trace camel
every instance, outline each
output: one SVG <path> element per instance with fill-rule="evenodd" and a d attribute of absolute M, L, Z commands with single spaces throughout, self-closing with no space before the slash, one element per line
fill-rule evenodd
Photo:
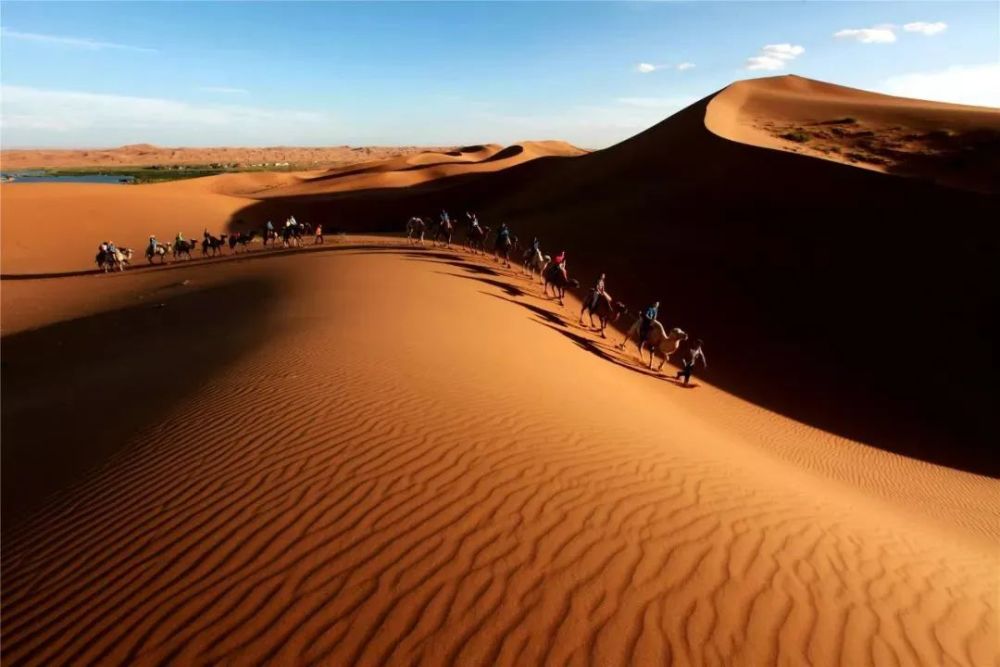
<path fill-rule="evenodd" d="M 222 249 L 226 243 L 227 235 L 223 234 L 218 237 L 208 235 L 204 238 L 201 245 L 202 255 L 208 255 L 209 253 L 213 256 L 220 254 Z"/>
<path fill-rule="evenodd" d="M 658 349 L 663 358 L 656 370 L 659 371 L 668 360 L 670 355 L 674 353 L 679 347 L 681 342 L 687 339 L 688 335 L 681 329 L 677 327 L 672 328 L 668 334 L 659 320 L 654 320 L 646 333 L 645 339 L 638 342 L 640 362 L 643 362 L 643 350 L 648 346 L 650 353 L 649 367 L 652 371 L 654 352 Z M 626 342 L 633 336 L 637 336 L 642 322 L 641 316 L 633 323 L 622 342 L 618 347 L 623 350 Z"/>
<path fill-rule="evenodd" d="M 124 271 L 126 267 L 130 262 L 134 252 L 128 248 L 117 248 L 113 254 L 102 251 L 99 251 L 95 259 L 99 269 L 101 269 L 106 273 L 113 270 Z"/>
<path fill-rule="evenodd" d="M 195 241 L 179 240 L 173 246 L 172 252 L 175 259 L 182 255 L 186 255 L 188 259 L 193 259 L 191 252 L 197 245 Z"/>
<path fill-rule="evenodd" d="M 242 247 L 245 252 L 248 248 L 247 247 L 256 237 L 257 233 L 255 230 L 245 234 L 239 232 L 229 236 L 227 241 L 231 251 L 236 252 L 238 247 Z"/>
<path fill-rule="evenodd" d="M 450 247 L 452 241 L 454 226 L 450 220 L 444 219 L 438 225 L 433 241 L 436 243 L 440 243 L 440 245 Z"/>
<path fill-rule="evenodd" d="M 415 216 L 409 219 L 406 225 L 407 239 L 408 243 L 422 245 L 423 243 L 427 225 L 422 218 Z"/>
<path fill-rule="evenodd" d="M 474 253 L 479 253 L 486 254 L 485 247 L 485 242 L 490 232 L 490 227 L 486 226 L 479 226 L 475 225 L 469 227 L 467 238 L 467 243 L 470 250 Z"/>
<path fill-rule="evenodd" d="M 542 273 L 544 281 L 544 292 L 547 297 L 550 284 L 553 289 L 553 297 L 557 299 L 560 306 L 564 305 L 563 300 L 565 296 L 566 289 L 569 287 L 579 288 L 579 281 L 575 279 L 569 279 L 562 268 L 558 265 L 550 263 Z"/>
<path fill-rule="evenodd" d="M 589 314 L 590 324 L 590 328 L 595 328 L 593 317 L 597 314 L 600 325 L 599 329 L 602 338 L 606 338 L 605 330 L 609 322 L 614 323 L 622 315 L 627 313 L 627 307 L 621 301 L 613 301 L 608 295 L 597 295 L 596 301 L 594 292 L 592 292 L 585 301 L 580 314 L 580 323 L 583 324 L 583 316 L 585 312 Z"/>
<path fill-rule="evenodd" d="M 167 254 L 172 252 L 173 248 L 173 243 L 166 243 L 164 244 L 157 244 L 155 251 L 148 246 L 145 254 L 148 262 L 152 264 L 155 257 L 159 257 L 161 264 L 165 263 Z"/>
<path fill-rule="evenodd" d="M 540 282 L 543 282 L 542 275 L 544 271 L 551 261 L 550 255 L 543 255 L 541 251 L 529 248 L 523 257 L 523 272 L 533 277 L 536 272 L 538 273 Z"/>
<path fill-rule="evenodd" d="M 503 266 L 506 268 L 511 268 L 510 258 L 511 250 L 513 244 L 509 235 L 505 240 L 498 237 L 495 245 L 494 254 L 495 261 L 502 261 Z"/>

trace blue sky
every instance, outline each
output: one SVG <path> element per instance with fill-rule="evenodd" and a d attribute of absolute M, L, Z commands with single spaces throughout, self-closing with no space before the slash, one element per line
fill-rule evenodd
<path fill-rule="evenodd" d="M 104 3 L 0 2 L 0 73 L 3 147 L 95 147 L 144 142 L 166 145 L 219 145 L 454 144 L 560 138 L 588 147 L 602 147 L 631 136 L 692 102 L 738 79 L 789 73 L 895 94 L 1000 107 L 1000 3 L 991 2 L 869 2 L 533 3 L 529 2 L 367 3 Z"/>

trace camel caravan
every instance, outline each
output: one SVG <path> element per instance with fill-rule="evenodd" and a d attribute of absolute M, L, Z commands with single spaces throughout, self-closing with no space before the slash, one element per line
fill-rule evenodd
<path fill-rule="evenodd" d="M 311 225 L 298 221 L 291 215 L 279 232 L 269 220 L 262 229 L 215 236 L 205 229 L 200 244 L 192 239 L 186 239 L 180 231 L 172 242 L 160 242 L 154 234 L 150 236 L 145 251 L 145 257 L 148 264 L 166 264 L 168 260 L 194 259 L 193 253 L 200 246 L 202 258 L 222 257 L 227 246 L 231 254 L 249 251 L 258 238 L 262 239 L 264 247 L 281 248 L 302 247 L 302 238 L 312 232 L 315 246 L 325 242 L 321 224 Z M 100 243 L 95 260 L 99 270 L 105 273 L 116 271 L 121 272 L 130 266 L 134 253 L 131 248 L 118 248 L 111 240 Z"/>
<path fill-rule="evenodd" d="M 565 250 L 553 256 L 543 253 L 537 236 L 522 254 L 518 238 L 505 222 L 499 225 L 493 239 L 493 260 L 505 268 L 513 268 L 511 258 L 520 256 L 519 274 L 533 279 L 537 276 L 545 297 L 554 299 L 563 307 L 567 290 L 580 288 L 580 281 L 569 276 Z M 686 385 L 697 362 L 708 368 L 701 340 L 690 342 L 688 334 L 679 327 L 666 328 L 658 319 L 659 301 L 638 314 L 617 348 L 623 350 L 630 339 L 636 342 L 641 363 L 645 363 L 645 352 L 649 354 L 648 368 L 652 371 L 657 355 L 661 358 L 655 370 L 659 372 L 671 357 L 687 342 L 687 348 L 682 358 L 682 368 L 676 375 Z M 264 246 L 291 248 L 301 248 L 303 235 L 314 232 L 314 244 L 324 244 L 322 225 L 309 226 L 290 216 L 279 231 L 269 220 L 261 229 L 214 236 L 205 229 L 200 245 L 202 256 L 208 258 L 222 256 L 227 245 L 231 254 L 247 252 L 260 235 Z M 584 315 L 588 317 L 588 328 L 599 332 L 605 339 L 607 326 L 630 314 L 628 308 L 620 301 L 614 300 L 606 290 L 605 277 L 602 273 L 583 301 L 578 323 L 584 327 Z M 413 216 L 406 221 L 405 229 L 407 244 L 423 246 L 428 238 L 434 246 L 451 247 L 457 222 L 443 209 L 435 222 L 431 217 Z M 199 244 L 178 232 L 173 242 L 160 243 L 152 234 L 144 254 L 149 264 L 164 264 L 168 261 L 191 260 Z M 126 271 L 135 253 L 129 248 L 119 248 L 110 240 L 100 244 L 95 260 L 99 269 L 105 273 Z M 478 255 L 486 255 L 492 228 L 481 224 L 475 212 L 465 212 L 465 251 Z"/>
<path fill-rule="evenodd" d="M 659 373 L 668 360 L 687 342 L 686 349 L 681 359 L 681 368 L 674 377 L 687 385 L 697 362 L 701 362 L 703 369 L 708 367 L 701 340 L 690 341 L 687 333 L 679 327 L 666 328 L 658 319 L 659 301 L 644 309 L 640 311 L 617 348 L 623 351 L 629 340 L 635 340 L 641 364 L 645 362 L 645 352 L 649 354 L 648 368 L 652 371 L 657 355 L 661 358 L 655 369 Z M 580 282 L 568 275 L 565 250 L 553 256 L 542 253 L 537 236 L 521 255 L 520 275 L 538 279 L 543 286 L 543 294 L 564 305 L 566 290 L 580 288 Z M 584 299 L 578 323 L 584 327 L 584 315 L 589 318 L 589 329 L 598 331 L 605 339 L 607 326 L 628 315 L 629 311 L 625 304 L 612 298 L 605 288 L 606 275 L 602 274 Z M 422 246 L 428 237 L 435 246 L 451 247 L 455 224 L 448 212 L 442 210 L 436 223 L 429 217 L 412 216 L 407 222 L 405 227 L 407 243 Z M 505 223 L 501 223 L 496 233 L 493 244 L 493 260 L 506 268 L 512 268 L 511 259 L 520 249 L 517 237 Z M 465 212 L 465 250 L 474 254 L 487 254 L 487 242 L 491 231 L 490 227 L 481 225 L 475 213 Z"/>

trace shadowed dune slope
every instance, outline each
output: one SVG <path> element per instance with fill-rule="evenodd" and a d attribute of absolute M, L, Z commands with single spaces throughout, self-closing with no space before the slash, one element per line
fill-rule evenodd
<path fill-rule="evenodd" d="M 703 382 L 692 391 L 637 371 L 605 343 L 564 321 L 575 314 L 539 297 L 538 286 L 460 254 L 403 249 L 330 250 L 97 278 L 86 276 L 57 281 L 83 298 L 95 281 L 125 300 L 186 279 L 195 294 L 164 300 L 162 334 L 181 373 L 193 338 L 238 336 L 237 348 L 172 403 L 143 409 L 146 394 L 128 392 L 157 377 L 134 366 L 132 355 L 107 361 L 121 386 L 95 399 L 144 416 L 119 449 L 16 526 L 3 521 L 3 664 L 8 665 L 101 664 L 411 664 L 444 665 L 636 664 L 993 665 L 997 658 L 997 481 L 906 459 L 830 435 L 754 407 Z M 93 366 L 58 363 L 44 354 L 60 336 L 87 336 L 83 321 L 24 333 L 19 377 L 55 388 Z M 99 320 L 107 348 L 133 350 L 156 331 L 144 309 L 125 309 Z M 50 401 L 49 420 L 80 419 L 67 402 Z M 3 448 L 28 443 L 28 430 L 2 439 Z M 264 302 L 238 293 L 271 284 Z M 213 299 L 232 316 L 215 319 L 205 305 Z"/>
<path fill-rule="evenodd" d="M 499 172 L 442 178 L 416 187 L 275 196 L 239 212 L 243 219 L 256 222 L 285 210 L 347 230 L 400 229 L 409 214 L 478 209 L 486 225 L 506 220 L 523 239 L 538 234 L 546 251 L 569 250 L 571 272 L 589 284 L 601 270 L 609 273 L 609 290 L 635 308 L 660 299 L 663 320 L 703 338 L 712 361 L 711 379 L 732 392 L 811 424 L 905 454 L 966 469 L 1000 474 L 992 444 L 1000 437 L 993 411 L 998 277 L 1000 202 L 996 193 L 976 193 L 725 139 L 705 127 L 709 111 L 715 128 L 739 105 L 718 104 L 734 91 L 728 90 L 703 100 L 629 140 L 606 150 L 574 158 L 543 157 Z M 868 108 L 882 97 L 809 81 L 819 87 L 827 104 L 842 89 L 836 109 Z M 948 107 L 948 112 L 971 127 L 982 121 L 982 110 Z M 775 80 L 738 83 L 740 96 L 756 85 L 769 91 Z M 920 102 L 911 102 L 904 113 L 917 116 Z M 933 118 L 942 105 L 927 104 Z"/>

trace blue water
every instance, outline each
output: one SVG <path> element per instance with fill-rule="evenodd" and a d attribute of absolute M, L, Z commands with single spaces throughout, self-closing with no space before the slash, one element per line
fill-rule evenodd
<path fill-rule="evenodd" d="M 51 175 L 44 172 L 11 172 L 0 175 L 5 183 L 28 183 L 51 182 L 121 184 L 123 178 L 126 183 L 132 183 L 135 178 L 101 174 L 73 175 Z M 14 176 L 14 181 L 7 181 L 8 176 Z"/>

